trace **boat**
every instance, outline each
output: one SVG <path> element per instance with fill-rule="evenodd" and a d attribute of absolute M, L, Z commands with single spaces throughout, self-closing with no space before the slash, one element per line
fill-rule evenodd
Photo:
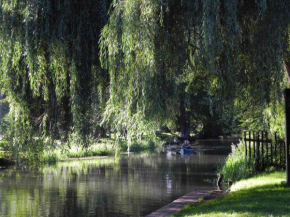
<path fill-rule="evenodd" d="M 193 150 L 192 148 L 182 148 L 179 152 L 181 155 L 190 154 L 194 151 Z"/>

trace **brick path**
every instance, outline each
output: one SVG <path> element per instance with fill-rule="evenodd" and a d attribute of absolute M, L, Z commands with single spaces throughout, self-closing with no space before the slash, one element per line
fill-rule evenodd
<path fill-rule="evenodd" d="M 149 217 L 168 217 L 181 210 L 185 205 L 194 203 L 199 202 L 199 199 L 203 198 L 210 195 L 212 192 L 213 191 L 201 190 L 195 190 L 197 191 L 193 191 L 179 198 L 167 205 L 148 215 L 146 216 Z"/>

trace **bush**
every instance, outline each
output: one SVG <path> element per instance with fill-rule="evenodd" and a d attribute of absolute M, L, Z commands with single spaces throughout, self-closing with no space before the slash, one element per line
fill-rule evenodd
<path fill-rule="evenodd" d="M 244 144 L 241 142 L 237 145 L 232 144 L 232 151 L 230 155 L 226 158 L 226 161 L 224 165 L 219 172 L 223 174 L 224 175 L 224 179 L 226 180 L 230 179 L 234 182 L 247 178 L 255 174 L 256 173 L 255 168 L 255 163 L 253 158 L 250 160 L 245 158 L 245 149 Z"/>
<path fill-rule="evenodd" d="M 161 143 L 160 141 L 156 139 L 154 142 L 152 139 L 144 140 L 146 139 L 141 140 L 137 140 L 137 139 L 133 141 L 132 142 L 130 146 L 129 145 L 127 141 L 125 140 L 119 142 L 121 150 L 122 151 L 127 151 L 129 146 L 129 148 L 130 152 L 134 152 L 138 153 L 146 151 L 154 151 L 157 146 L 156 143 Z"/>

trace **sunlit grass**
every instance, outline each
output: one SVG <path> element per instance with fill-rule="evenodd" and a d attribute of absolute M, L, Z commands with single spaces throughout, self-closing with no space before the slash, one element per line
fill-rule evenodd
<path fill-rule="evenodd" d="M 279 185 L 283 181 L 286 179 L 285 172 L 273 172 L 275 173 L 267 174 L 268 175 L 263 174 L 244 180 L 242 180 L 234 184 L 231 188 L 231 192 L 254 188 L 261 187 L 267 185 Z"/>
<path fill-rule="evenodd" d="M 71 175 L 71 173 L 80 173 L 82 173 L 80 172 L 87 174 L 90 167 L 100 167 L 106 165 L 118 165 L 119 159 L 117 159 L 113 157 L 104 157 L 106 158 L 96 159 L 78 160 L 57 162 L 59 163 L 52 165 L 47 165 L 41 168 L 42 172 L 47 175 L 48 174 L 52 173 L 57 174 L 61 174 L 63 170 L 69 170 Z"/>
<path fill-rule="evenodd" d="M 130 146 L 126 138 L 120 138 L 116 139 L 112 134 L 110 138 L 101 138 L 97 140 L 90 139 L 87 146 L 80 144 L 80 140 L 76 137 L 72 136 L 68 142 L 63 142 L 60 140 L 54 140 L 48 136 L 43 139 L 39 137 L 34 137 L 35 143 L 38 145 L 39 149 L 35 150 L 33 144 L 29 145 L 30 149 L 21 152 L 22 162 L 33 167 L 36 166 L 36 167 L 42 164 L 51 163 L 53 164 L 59 161 L 82 158 L 90 157 L 107 156 L 118 156 L 120 153 L 129 151 L 136 153 L 151 153 L 157 150 L 156 148 L 160 148 L 163 141 L 171 138 L 173 136 L 170 134 L 161 134 L 154 138 L 143 135 L 142 138 L 137 139 L 137 138 L 131 140 Z M 7 141 L 1 140 L 0 143 L 0 157 L 7 158 L 12 160 L 16 158 L 15 157 L 12 152 L 13 148 Z M 3 151 L 5 146 L 5 152 Z"/>
<path fill-rule="evenodd" d="M 233 216 L 290 216 L 290 188 L 285 186 L 280 182 L 285 181 L 286 177 L 285 172 L 276 172 L 269 174 L 264 174 L 245 180 L 238 182 L 232 186 L 232 192 L 220 199 L 218 199 L 199 205 L 188 205 L 180 212 L 173 216 L 203 216 L 201 217 Z"/>
<path fill-rule="evenodd" d="M 124 138 L 117 141 L 113 138 L 102 138 L 97 141 L 92 142 L 87 148 L 81 146 L 75 143 L 70 145 L 69 147 L 65 144 L 59 144 L 56 148 L 52 149 L 48 149 L 44 151 L 43 158 L 44 162 L 52 163 L 72 158 L 80 158 L 98 156 L 111 156 L 117 153 L 124 152 L 128 150 L 128 141 Z M 132 141 L 129 150 L 136 153 L 150 152 L 154 151 L 157 147 L 161 146 L 162 139 L 157 137 L 155 141 L 149 139 L 145 136 L 142 140 L 136 139 Z M 170 135 L 162 135 L 162 138 L 166 138 Z"/>
<path fill-rule="evenodd" d="M 112 143 L 108 142 L 101 142 L 97 143 L 94 143 L 88 147 L 87 148 L 76 144 L 71 144 L 70 147 L 64 145 L 64 146 L 61 145 L 54 149 L 49 149 L 44 151 L 43 157 L 45 162 L 53 163 L 54 162 L 64 160 L 71 158 L 81 158 L 85 157 L 102 156 L 106 156 L 111 155 L 115 152 L 115 147 Z"/>

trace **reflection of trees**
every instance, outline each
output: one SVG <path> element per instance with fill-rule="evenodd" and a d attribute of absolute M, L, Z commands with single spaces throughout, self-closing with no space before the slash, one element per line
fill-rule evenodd
<path fill-rule="evenodd" d="M 185 159 L 178 155 L 174 155 L 168 160 L 165 154 L 154 155 L 121 157 L 117 163 L 113 158 L 86 161 L 62 162 L 53 167 L 46 167 L 34 172 L 16 171 L 3 171 L 4 175 L 0 187 L 0 215 L 8 216 L 22 216 L 28 214 L 32 216 L 115 216 L 118 212 L 118 216 L 126 216 L 134 214 L 145 215 L 149 213 L 146 210 L 148 204 L 152 204 L 152 210 L 161 206 L 161 205 L 174 199 L 181 194 L 199 187 L 204 184 L 201 180 L 200 176 L 209 176 L 200 174 L 211 172 L 215 164 L 211 159 L 213 156 L 201 154 L 197 155 L 192 155 L 188 160 L 189 162 L 185 163 Z"/>
<path fill-rule="evenodd" d="M 79 212 L 80 210 L 78 208 L 78 202 L 77 191 L 73 188 L 67 188 L 66 191 L 66 196 L 63 208 L 63 216 L 68 216 L 66 217 L 73 216 L 78 216 L 79 213 L 83 213 L 84 214 L 83 212 Z M 80 209 L 82 208 L 81 206 Z"/>

